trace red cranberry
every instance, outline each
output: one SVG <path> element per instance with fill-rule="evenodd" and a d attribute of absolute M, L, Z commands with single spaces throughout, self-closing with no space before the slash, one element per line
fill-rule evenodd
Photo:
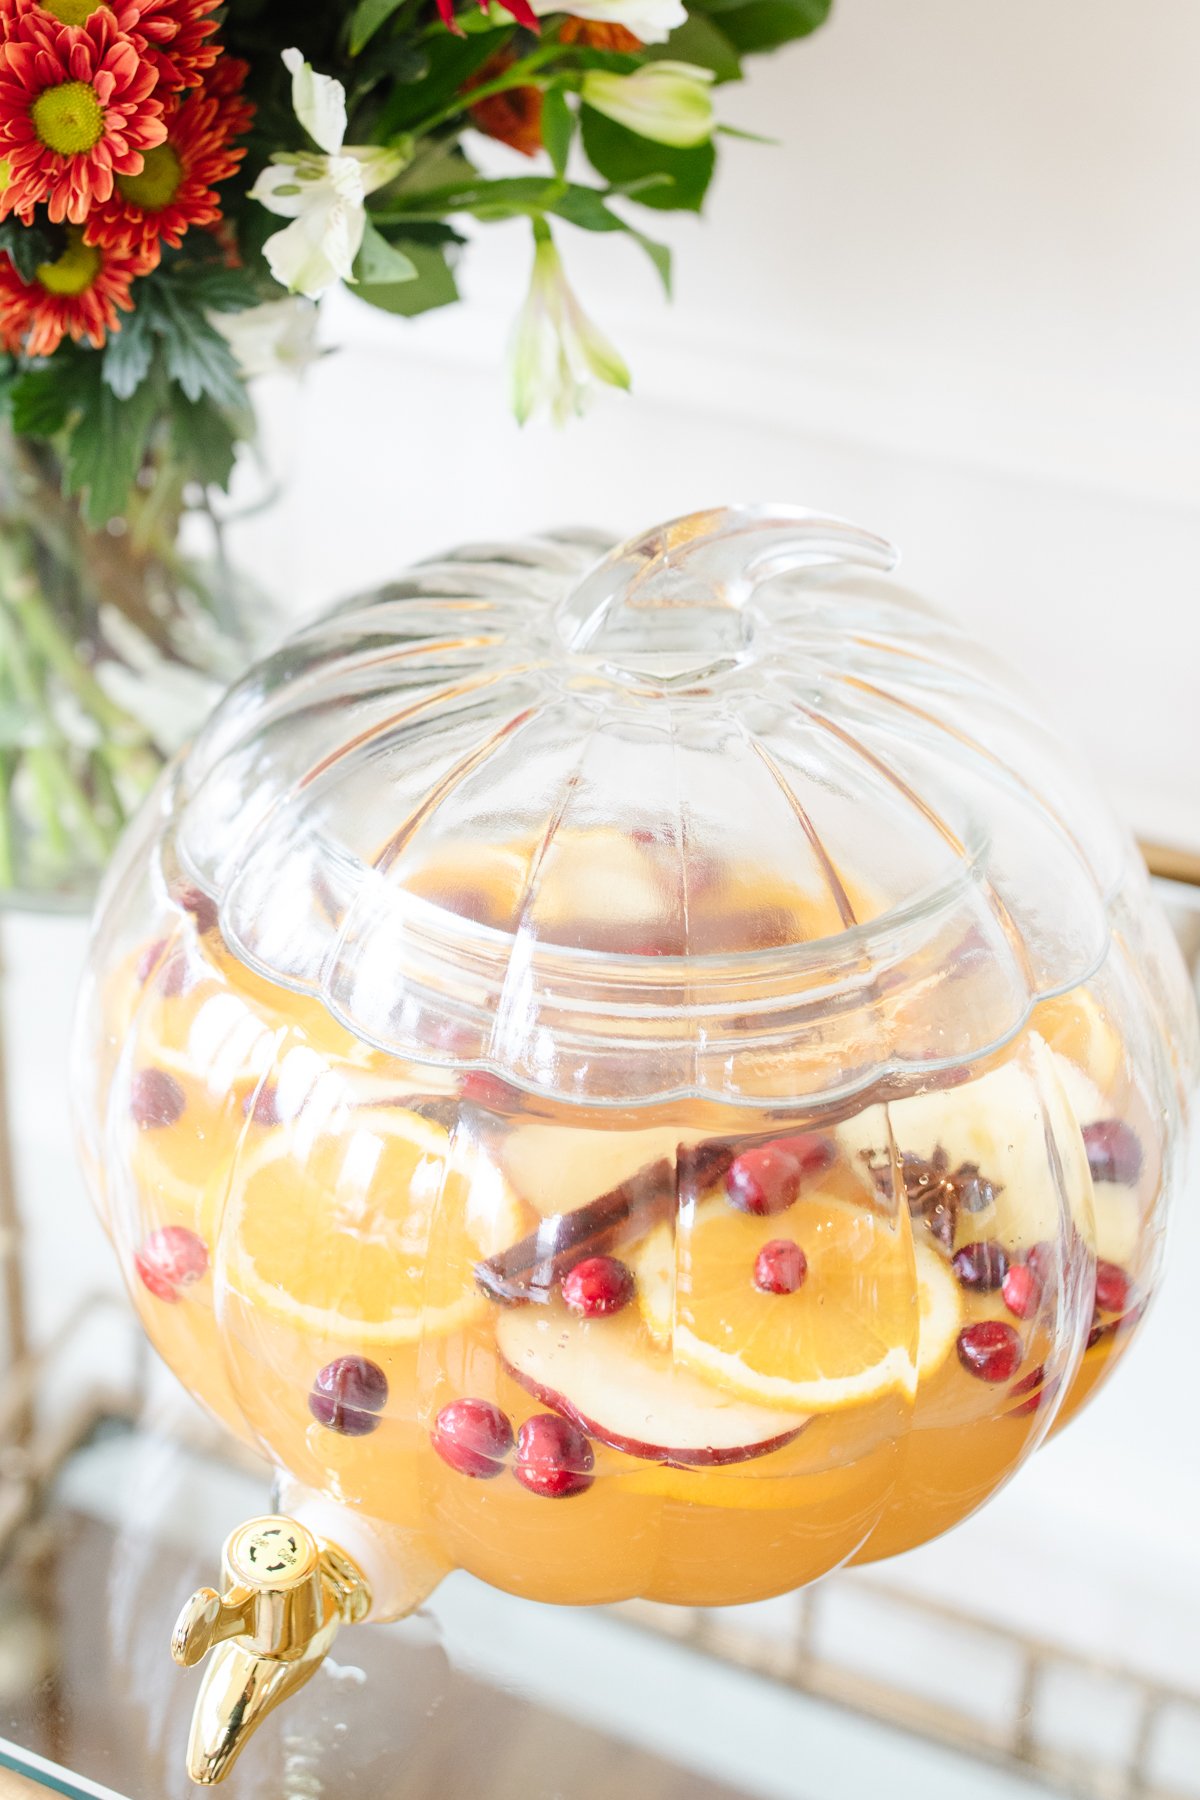
<path fill-rule="evenodd" d="M 1117 1264 L 1100 1259 L 1096 1266 L 1095 1305 L 1101 1313 L 1122 1314 L 1127 1310 L 1131 1284 L 1128 1276 Z"/>
<path fill-rule="evenodd" d="M 836 1159 L 836 1146 L 833 1139 L 818 1133 L 802 1133 L 773 1139 L 771 1147 L 786 1152 L 799 1162 L 802 1178 L 818 1175 L 830 1167 Z"/>
<path fill-rule="evenodd" d="M 246 1117 L 256 1124 L 266 1127 L 276 1127 L 282 1122 L 278 1109 L 278 1097 L 276 1088 L 271 1084 L 264 1084 L 261 1088 L 246 1095 L 243 1104 L 243 1110 Z"/>
<path fill-rule="evenodd" d="M 585 1318 L 604 1317 L 622 1311 L 634 1294 L 634 1276 L 625 1263 L 612 1256 L 600 1255 L 587 1258 L 575 1265 L 563 1279 L 561 1289 L 563 1300 L 570 1309 Z"/>
<path fill-rule="evenodd" d="M 144 984 L 155 970 L 167 947 L 168 939 L 158 938 L 144 946 L 136 964 L 136 977 L 140 985 Z"/>
<path fill-rule="evenodd" d="M 138 1071 L 133 1077 L 130 1089 L 130 1110 L 136 1124 L 143 1130 L 167 1127 L 176 1123 L 185 1111 L 186 1097 L 181 1085 L 167 1072 L 154 1066 Z"/>
<path fill-rule="evenodd" d="M 1005 1322 L 985 1320 L 964 1327 L 958 1334 L 957 1351 L 961 1364 L 968 1372 L 985 1381 L 998 1383 L 1010 1380 L 1020 1365 L 1022 1353 L 1020 1339 L 1014 1328 Z"/>
<path fill-rule="evenodd" d="M 974 1291 L 987 1292 L 1002 1287 L 1009 1270 L 1009 1260 L 1002 1246 L 993 1241 L 980 1241 L 963 1246 L 953 1257 L 952 1264 L 956 1277 L 963 1287 Z"/>
<path fill-rule="evenodd" d="M 183 994 L 192 984 L 193 973 L 186 952 L 179 950 L 169 955 L 163 964 L 158 980 L 159 991 L 166 998 L 175 998 Z"/>
<path fill-rule="evenodd" d="M 792 1239 L 769 1240 L 759 1251 L 754 1264 L 753 1284 L 760 1292 L 772 1294 L 790 1294 L 796 1292 L 804 1283 L 807 1273 L 807 1261 L 804 1251 Z"/>
<path fill-rule="evenodd" d="M 1118 1119 L 1109 1119 L 1085 1125 L 1082 1135 L 1093 1180 L 1131 1186 L 1137 1183 L 1142 1168 L 1142 1147 L 1136 1134 L 1126 1122 Z"/>
<path fill-rule="evenodd" d="M 740 1210 L 755 1215 L 765 1215 L 784 1211 L 794 1203 L 798 1195 L 803 1168 L 797 1156 L 773 1143 L 749 1148 L 737 1156 L 731 1164 L 726 1177 L 726 1192 L 732 1204 Z"/>
<path fill-rule="evenodd" d="M 388 1385 L 385 1373 L 377 1364 L 361 1356 L 347 1355 L 336 1359 L 320 1370 L 314 1382 L 308 1398 L 309 1411 L 320 1424 L 345 1435 L 358 1436 L 372 1433 L 380 1423 L 378 1415 L 387 1403 Z"/>
<path fill-rule="evenodd" d="M 500 1077 L 488 1071 L 470 1071 L 462 1081 L 462 1095 L 466 1099 L 493 1111 L 511 1111 L 519 1105 L 521 1097 L 518 1090 Z"/>
<path fill-rule="evenodd" d="M 586 1491 L 593 1483 L 594 1456 L 588 1439 L 575 1425 L 557 1414 L 537 1414 L 526 1421 L 519 1430 L 513 1472 L 517 1480 L 530 1492 L 543 1497 L 568 1497 Z"/>
<path fill-rule="evenodd" d="M 1059 1257 L 1058 1248 L 1055 1243 L 1047 1241 L 1038 1241 L 1025 1254 L 1023 1260 L 1042 1285 L 1054 1282 L 1057 1276 Z"/>
<path fill-rule="evenodd" d="M 202 934 L 208 931 L 217 923 L 218 911 L 215 901 L 198 886 L 189 885 L 180 889 L 175 896 L 178 905 L 193 917 L 198 932 Z"/>
<path fill-rule="evenodd" d="M 1007 1309 L 1018 1318 L 1026 1319 L 1037 1313 L 1042 1297 L 1042 1284 L 1035 1270 L 1028 1265 L 1014 1264 L 1008 1268 L 1002 1284 L 1002 1296 Z"/>
<path fill-rule="evenodd" d="M 463 1398 L 448 1403 L 438 1412 L 431 1435 L 431 1444 L 444 1461 L 456 1472 L 475 1479 L 491 1479 L 502 1473 L 506 1460 L 513 1449 L 514 1437 L 510 1420 L 499 1407 L 481 1398 Z"/>
<path fill-rule="evenodd" d="M 135 1267 L 142 1284 L 156 1297 L 171 1304 L 179 1301 L 184 1288 L 202 1278 L 208 1267 L 208 1252 L 204 1241 L 189 1229 L 178 1224 L 158 1228 L 149 1234 L 135 1255 Z"/>
<path fill-rule="evenodd" d="M 1061 1376 L 1056 1375 L 1047 1380 L 1044 1365 L 1039 1365 L 1013 1384 L 1012 1392 L 1013 1396 L 1025 1396 L 1018 1405 L 1010 1409 L 1010 1417 L 1021 1417 L 1031 1415 L 1055 1396 L 1061 1387 Z"/>

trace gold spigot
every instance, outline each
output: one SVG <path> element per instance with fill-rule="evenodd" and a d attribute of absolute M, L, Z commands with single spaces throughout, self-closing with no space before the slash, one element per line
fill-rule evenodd
<path fill-rule="evenodd" d="M 183 1606 L 170 1645 L 175 1661 L 189 1668 L 213 1651 L 194 1709 L 187 1759 L 189 1777 L 200 1786 L 220 1782 L 263 1717 L 308 1680 L 329 1651 L 340 1624 L 361 1622 L 370 1608 L 370 1593 L 360 1570 L 342 1550 L 286 1516 L 266 1516 L 242 1524 L 227 1539 L 222 1554 L 224 1594 L 203 1587 Z"/>

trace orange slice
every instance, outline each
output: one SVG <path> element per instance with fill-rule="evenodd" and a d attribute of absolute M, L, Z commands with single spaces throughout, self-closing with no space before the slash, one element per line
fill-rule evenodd
<path fill-rule="evenodd" d="M 700 1203 L 690 1227 L 682 1218 L 675 1237 L 668 1225 L 655 1229 L 632 1256 L 641 1307 L 650 1335 L 671 1347 L 677 1360 L 733 1393 L 777 1407 L 817 1413 L 860 1404 L 894 1390 L 912 1395 L 920 1372 L 927 1373 L 948 1354 L 960 1322 L 960 1300 L 951 1270 L 937 1255 L 920 1245 L 915 1278 L 909 1236 L 873 1210 L 818 1192 L 774 1216 L 755 1217 L 737 1212 L 717 1197 Z M 761 1293 L 753 1283 L 755 1260 L 764 1243 L 790 1238 L 803 1248 L 808 1266 L 803 1286 L 793 1294 Z M 926 1352 L 920 1369 L 918 1341 Z"/>
<path fill-rule="evenodd" d="M 445 1129 L 406 1110 L 361 1109 L 322 1135 L 300 1122 L 272 1133 L 236 1171 L 223 1229 L 229 1282 L 245 1301 L 265 1308 L 305 1332 L 384 1347 L 454 1330 L 485 1311 L 487 1303 L 475 1286 L 474 1263 L 519 1238 L 526 1228 L 522 1210 L 497 1168 L 471 1148 L 453 1144 Z"/>

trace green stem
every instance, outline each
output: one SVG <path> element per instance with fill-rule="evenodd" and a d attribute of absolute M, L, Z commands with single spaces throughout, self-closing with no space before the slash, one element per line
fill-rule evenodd
<path fill-rule="evenodd" d="M 413 134 L 418 139 L 464 113 L 480 101 L 515 87 L 532 85 L 528 77 L 561 53 L 561 46 L 555 43 L 541 46 L 513 65 L 502 76 L 461 93 L 450 103 L 414 129 Z"/>
<path fill-rule="evenodd" d="M 0 751 L 0 889 L 12 889 L 16 884 L 16 846 L 11 794 L 17 759 L 12 751 Z"/>

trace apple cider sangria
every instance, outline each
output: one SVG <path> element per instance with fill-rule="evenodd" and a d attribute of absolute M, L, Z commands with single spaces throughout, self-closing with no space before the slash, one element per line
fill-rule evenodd
<path fill-rule="evenodd" d="M 1154 1124 L 1101 998 L 1085 987 L 1042 1005 L 1009 1046 L 980 1065 L 946 1068 L 922 1091 L 821 1110 L 730 1107 L 693 1099 L 640 1107 L 589 1107 L 532 1094 L 488 1071 L 448 1072 L 385 1055 L 339 1026 L 322 1006 L 253 974 L 226 947 L 211 900 L 185 886 L 151 936 L 114 969 L 107 992 L 106 1158 L 105 1197 L 136 1305 L 153 1344 L 211 1410 L 307 1485 L 418 1541 L 427 1560 L 540 1600 L 593 1603 L 634 1595 L 704 1605 L 751 1601 L 810 1581 L 843 1562 L 886 1556 L 937 1535 L 977 1507 L 1113 1364 L 1148 1298 L 1157 1263 L 1161 1154 Z"/>
<path fill-rule="evenodd" d="M 375 1542 L 372 1617 L 405 1610 L 453 1567 L 536 1601 L 744 1604 L 924 1542 L 968 1516 L 1098 1387 L 1122 1357 L 1154 1288 L 1196 1067 L 1195 1009 L 1134 851 L 1060 748 L 972 645 L 886 577 L 891 553 L 870 534 L 792 510 L 750 508 L 677 520 L 609 553 L 574 538 L 460 552 L 309 628 L 246 678 L 171 771 L 120 855 L 101 907 L 74 1055 L 82 1154 L 146 1332 L 181 1381 L 235 1432 L 267 1453 L 337 1546 Z"/>

